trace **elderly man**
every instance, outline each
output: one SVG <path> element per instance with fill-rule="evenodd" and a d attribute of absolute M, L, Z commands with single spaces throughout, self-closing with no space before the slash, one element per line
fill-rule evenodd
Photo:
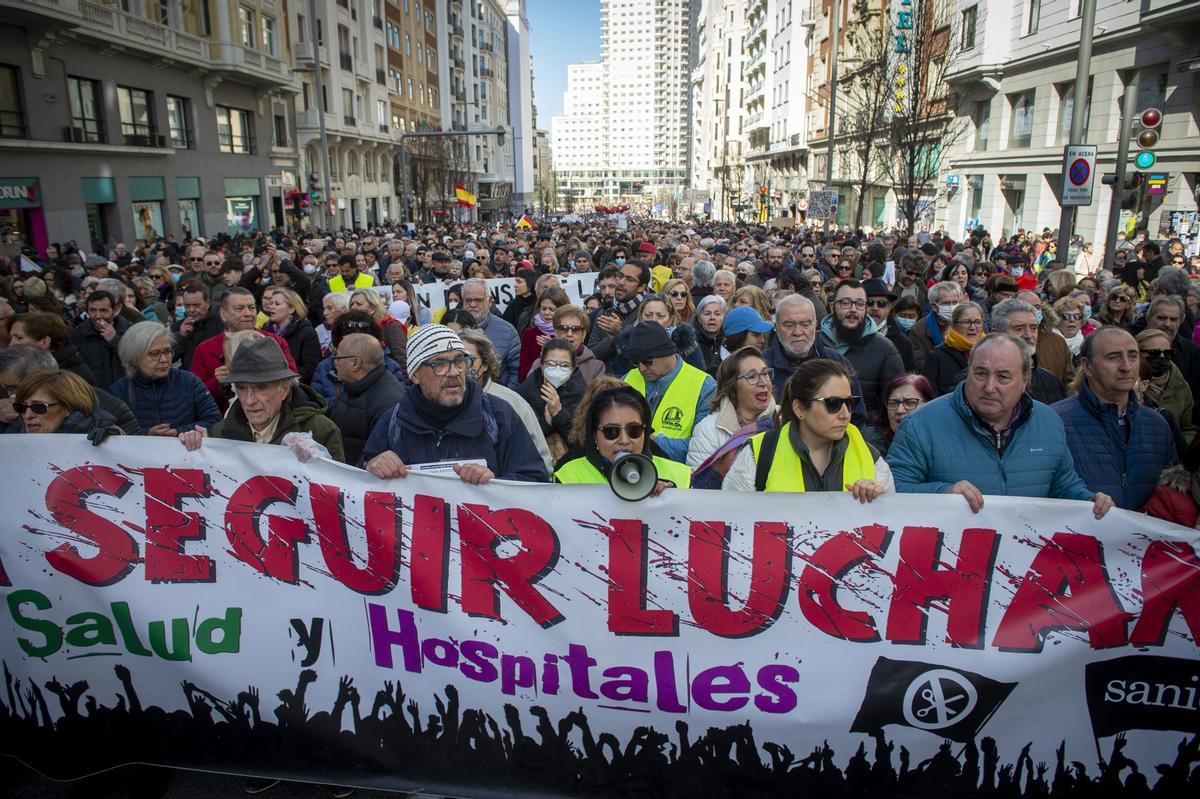
<path fill-rule="evenodd" d="M 329 416 L 341 430 L 346 462 L 352 465 L 358 464 L 368 437 L 378 421 L 389 414 L 405 393 L 405 386 L 387 370 L 381 343 L 377 338 L 361 333 L 351 333 L 342 338 L 332 359 L 341 388 L 329 411 Z"/>
<path fill-rule="evenodd" d="M 694 427 L 709 413 L 716 388 L 716 381 L 705 372 L 687 363 L 677 353 L 676 345 L 661 323 L 644 321 L 635 325 L 630 332 L 628 350 L 630 359 L 636 366 L 623 377 L 626 382 L 645 396 L 650 405 L 654 441 L 669 459 L 685 464 Z"/>
<path fill-rule="evenodd" d="M 866 290 L 859 280 L 851 278 L 839 283 L 832 304 L 832 313 L 825 318 L 820 326 L 819 340 L 822 345 L 834 349 L 850 361 L 862 391 L 862 401 L 867 408 L 879 408 L 880 394 L 893 379 L 904 371 L 903 362 L 897 349 L 880 331 L 875 319 L 869 314 Z"/>
<path fill-rule="evenodd" d="M 1055 375 L 1037 365 L 1036 349 L 1040 335 L 1037 310 L 1026 302 L 1016 299 L 1009 299 L 994 306 L 991 312 L 992 333 L 1008 333 L 1022 340 L 1034 351 L 1033 362 L 1033 369 L 1028 390 L 1030 395 L 1034 400 L 1050 405 L 1064 398 L 1064 388 Z"/>
<path fill-rule="evenodd" d="M 462 284 L 463 307 L 476 322 L 476 327 L 487 335 L 501 359 L 501 368 L 500 383 L 514 389 L 519 383 L 518 375 L 520 362 L 520 337 L 513 326 L 498 315 L 491 313 L 493 300 L 485 280 L 477 278 L 470 278 Z M 551 275 L 552 280 L 558 280 Z"/>
<path fill-rule="evenodd" d="M 873 277 L 861 281 L 866 295 L 867 313 L 875 323 L 879 332 L 895 347 L 900 356 L 904 371 L 909 372 L 916 371 L 912 345 L 905 330 L 898 325 L 890 323 L 889 318 L 892 306 L 897 300 L 896 294 L 890 290 L 882 279 Z"/>
<path fill-rule="evenodd" d="M 928 403 L 900 426 L 887 456 L 898 493 L 946 493 L 962 495 L 974 513 L 983 508 L 985 495 L 994 495 L 1091 500 L 1095 517 L 1100 518 L 1115 504 L 1107 494 L 1090 491 L 1077 474 L 1062 422 L 1050 408 L 1031 399 L 1026 393 L 1033 368 L 1032 352 L 1023 341 L 1003 332 L 986 337 L 972 349 L 965 381 L 951 392 Z"/>
<path fill-rule="evenodd" d="M 122 336 L 130 327 L 130 322 L 118 315 L 119 309 L 124 307 L 123 300 L 104 290 L 95 290 L 87 297 L 86 304 L 87 318 L 71 331 L 69 338 L 92 373 L 94 386 L 106 389 L 123 376 L 124 372 L 118 353 L 118 348 Z"/>
<path fill-rule="evenodd" d="M 1139 380 L 1140 352 L 1135 338 L 1122 328 L 1107 325 L 1084 340 L 1080 354 L 1084 379 L 1077 394 L 1055 404 L 1053 408 L 1065 425 L 1067 441 L 1081 477 L 1090 489 L 1110 493 L 1118 507 L 1139 512 L 1152 495 L 1162 471 L 1178 461 L 1174 436 L 1167 421 L 1158 413 L 1140 404 L 1135 388 Z"/>
<path fill-rule="evenodd" d="M 299 384 L 294 365 L 288 363 L 275 341 L 266 337 L 257 337 L 241 344 L 233 355 L 226 374 L 221 379 L 221 383 L 235 387 L 236 398 L 228 413 L 208 431 L 201 426 L 180 434 L 179 439 L 189 451 L 197 450 L 208 436 L 238 441 L 289 446 L 302 461 L 324 454 L 314 444 L 319 444 L 335 460 L 344 460 L 341 436 L 337 426 L 324 413 L 326 406 L 324 399 L 311 387 Z"/>
<path fill-rule="evenodd" d="M 775 341 L 764 352 L 764 359 L 772 371 L 772 379 L 776 402 L 780 400 L 783 387 L 799 365 L 813 358 L 823 358 L 838 361 L 854 375 L 854 367 L 847 358 L 834 349 L 821 344 L 817 339 L 818 331 L 814 306 L 808 299 L 800 295 L 793 294 L 783 297 L 776 305 L 774 321 Z M 853 422 L 857 425 L 865 424 L 867 414 L 858 380 L 856 376 L 852 383 L 852 395 L 858 398 L 851 410 Z"/>
<path fill-rule="evenodd" d="M 951 281 L 944 281 L 934 285 L 928 292 L 929 313 L 917 321 L 908 334 L 913 347 L 914 361 L 919 371 L 923 368 L 926 357 L 930 351 L 941 344 L 951 324 L 951 318 L 954 310 L 964 299 L 961 285 Z"/>
<path fill-rule="evenodd" d="M 495 478 L 532 482 L 548 482 L 548 473 L 520 419 L 508 404 L 485 393 L 478 383 L 468 379 L 472 361 L 456 332 L 442 325 L 432 324 L 419 327 L 408 340 L 408 368 L 413 387 L 373 429 L 362 454 L 366 470 L 380 479 L 405 477 L 414 465 L 448 462 L 462 481 L 480 485 Z"/>
<path fill-rule="evenodd" d="M 229 407 L 229 396 L 226 391 L 227 381 L 222 380 L 229 367 L 225 362 L 225 345 L 227 337 L 234 332 L 256 329 L 257 307 L 252 293 L 246 289 L 236 287 L 228 290 L 221 301 L 220 316 L 224 324 L 224 331 L 200 343 L 195 349 L 190 370 L 203 381 L 216 401 L 219 409 L 223 412 Z M 289 367 L 296 371 L 296 366 L 286 341 L 272 333 L 263 331 L 262 335 L 271 339 L 279 346 Z"/>

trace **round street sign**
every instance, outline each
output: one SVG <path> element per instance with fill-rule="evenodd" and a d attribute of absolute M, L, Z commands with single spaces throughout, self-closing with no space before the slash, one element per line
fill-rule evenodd
<path fill-rule="evenodd" d="M 1079 158 L 1072 162 L 1069 169 L 1068 176 L 1071 183 L 1076 186 L 1081 186 L 1087 183 L 1090 173 L 1090 169 L 1087 159 Z"/>

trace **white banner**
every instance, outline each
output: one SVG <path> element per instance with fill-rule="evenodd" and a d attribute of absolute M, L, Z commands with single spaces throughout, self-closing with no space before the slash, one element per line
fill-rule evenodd
<path fill-rule="evenodd" d="M 559 275 L 559 282 L 573 305 L 582 307 L 584 299 L 595 292 L 596 272 Z M 446 306 L 447 289 L 450 284 L 435 283 L 414 285 L 420 306 L 431 311 Z M 499 311 L 503 311 L 514 296 L 514 288 L 515 278 L 495 278 L 486 280 L 494 304 Z M 392 290 L 390 286 L 375 286 L 378 292 L 385 297 L 387 303 L 391 302 Z"/>
<path fill-rule="evenodd" d="M 467 485 L 451 477 L 416 475 L 386 483 L 340 463 L 299 463 L 285 448 L 209 440 L 197 454 L 166 438 L 117 437 L 96 448 L 79 436 L 13 435 L 0 438 L 6 528 L 0 542 L 6 694 L 0 748 L 56 778 L 71 778 L 130 761 L 453 795 L 596 795 L 621 794 L 931 795 L 950 778 L 968 794 L 1013 766 L 1021 792 L 1095 792 L 1097 751 L 1123 781 L 1132 761 L 1151 783 L 1186 776 L 1199 745 L 1176 749 L 1200 718 L 1196 638 L 1200 628 L 1200 566 L 1192 531 L 1120 510 L 1097 522 L 1086 503 L 990 497 L 976 516 L 959 497 L 889 495 L 863 506 L 842 494 L 767 494 L 735 500 L 723 492 L 669 490 L 660 498 L 626 504 L 603 486 Z M 1089 763 L 1088 775 L 1075 774 L 1071 761 Z"/>

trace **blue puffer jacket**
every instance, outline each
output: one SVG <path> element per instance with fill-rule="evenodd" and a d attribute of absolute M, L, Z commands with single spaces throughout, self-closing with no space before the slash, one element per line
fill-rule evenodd
<path fill-rule="evenodd" d="M 963 395 L 963 384 L 959 384 L 952 393 L 937 398 L 908 416 L 898 430 L 886 458 L 893 473 L 897 492 L 918 493 L 945 493 L 960 480 L 967 480 L 985 495 L 1018 496 L 1086 500 L 1093 494 L 1077 475 L 1062 423 L 1049 407 L 1023 396 L 1021 411 L 1003 455 L 999 454 L 990 434 L 977 422 Z"/>
<path fill-rule="evenodd" d="M 128 405 L 136 417 L 143 433 L 160 424 L 168 424 L 179 432 L 186 432 L 199 425 L 209 428 L 221 420 L 221 414 L 205 384 L 192 373 L 173 368 L 164 379 L 151 379 L 138 372 L 131 378 L 122 378 L 111 385 L 110 392 Z"/>
<path fill-rule="evenodd" d="M 1068 442 L 1080 475 L 1090 489 L 1108 494 L 1119 508 L 1140 511 L 1152 495 L 1162 471 L 1177 461 L 1176 447 L 1170 426 L 1160 414 L 1141 405 L 1132 391 L 1125 416 L 1129 436 L 1119 423 L 1116 403 L 1102 403 L 1085 381 L 1078 394 L 1058 402 L 1051 406 L 1063 421 Z"/>
<path fill-rule="evenodd" d="M 331 356 L 322 359 L 317 366 L 310 384 L 314 389 L 326 399 L 327 407 L 331 407 L 341 392 L 342 385 L 334 369 L 334 363 Z M 397 362 L 390 357 L 384 356 L 384 364 L 388 372 L 404 385 L 406 382 L 406 376 Z"/>
<path fill-rule="evenodd" d="M 459 413 L 442 427 L 435 427 L 419 412 L 416 400 L 421 389 L 415 387 L 405 393 L 393 410 L 378 421 L 372 430 L 362 453 L 361 464 L 388 450 L 395 452 L 405 464 L 418 464 L 457 460 L 482 459 L 498 479 L 532 482 L 549 482 L 545 465 L 524 425 L 508 403 L 484 393 L 477 382 L 468 380 L 466 393 Z"/>

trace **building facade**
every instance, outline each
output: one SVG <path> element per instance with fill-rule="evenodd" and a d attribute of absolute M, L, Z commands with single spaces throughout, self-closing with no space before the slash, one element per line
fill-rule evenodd
<path fill-rule="evenodd" d="M 536 122 L 534 117 L 532 64 L 530 54 L 530 35 L 524 0 L 507 0 L 507 77 L 509 124 L 512 131 L 513 179 L 511 209 L 517 215 L 532 207 L 535 193 L 535 132 Z"/>
<path fill-rule="evenodd" d="M 996 236 L 1020 229 L 1039 231 L 1059 227 L 1063 153 L 1069 138 L 1080 31 L 1079 2 L 1056 0 L 1017 4 L 997 0 L 959 1 L 956 11 L 967 36 L 949 77 L 952 90 L 960 93 L 959 112 L 965 135 L 946 161 L 946 200 L 939 208 L 939 220 L 953 236 L 980 225 Z M 1153 149 L 1159 159 L 1152 172 L 1166 177 L 1165 193 L 1151 196 L 1145 185 L 1121 198 L 1097 179 L 1091 205 L 1077 209 L 1073 229 L 1102 252 L 1111 202 L 1125 200 L 1120 219 L 1121 229 L 1147 228 L 1153 237 L 1160 229 L 1195 236 L 1200 148 L 1197 73 L 1186 71 L 1184 62 L 1195 58 L 1193 32 L 1200 23 L 1200 4 L 1175 0 L 1151 0 L 1136 5 L 1114 0 L 1098 0 L 1084 142 L 1098 147 L 1096 173 L 1111 174 L 1114 170 L 1121 123 L 1120 109 L 1126 86 L 1136 87 L 1137 112 L 1153 107 L 1163 111 L 1160 144 Z M 1017 30 L 1016 36 L 984 36 L 984 30 Z M 1137 148 L 1136 141 L 1130 148 L 1130 173 Z"/>
<path fill-rule="evenodd" d="M 689 0 L 603 0 L 601 4 L 601 60 L 595 64 L 570 65 L 563 114 L 552 121 L 554 162 L 561 204 L 624 201 L 639 209 L 661 213 L 676 207 L 687 180 L 689 140 L 690 45 L 695 16 Z"/>
<path fill-rule="evenodd" d="M 692 72 L 691 85 L 692 113 L 689 186 L 705 194 L 711 218 L 723 221 L 733 220 L 748 207 L 744 191 L 747 143 L 743 130 L 743 99 L 746 84 L 743 78 L 743 45 L 745 0 L 701 0 L 697 14 L 696 33 L 696 65 Z"/>
<path fill-rule="evenodd" d="M 116 243 L 171 234 L 178 239 L 265 229 L 284 222 L 286 186 L 299 182 L 289 45 L 282 3 L 272 0 L 217 1 L 203 4 L 139 3 L 101 5 L 60 3 L 53 0 L 0 0 L 0 103 L 0 220 L 6 240 L 28 244 L 41 253 L 50 241 L 73 241 L 87 250 L 106 252 Z"/>

